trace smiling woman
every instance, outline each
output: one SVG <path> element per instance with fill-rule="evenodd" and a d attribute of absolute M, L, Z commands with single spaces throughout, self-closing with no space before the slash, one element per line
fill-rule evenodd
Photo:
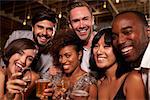
<path fill-rule="evenodd" d="M 0 90 L 0 99 L 14 99 L 25 98 L 23 97 L 22 97 L 21 93 L 26 93 L 24 94 L 28 95 L 28 91 L 30 93 L 34 85 L 35 85 L 34 82 L 38 77 L 38 75 L 33 72 L 31 72 L 32 76 L 31 83 L 26 90 L 27 91 L 24 91 L 27 83 L 24 79 L 25 79 L 25 77 L 29 76 L 29 74 L 20 78 L 20 76 L 24 73 L 20 73 L 19 70 L 29 68 L 31 64 L 36 56 L 37 52 L 37 49 L 35 43 L 31 40 L 23 38 L 21 39 L 19 39 L 15 40 L 8 45 L 8 46 L 4 51 L 4 55 L 3 53 L 2 59 L 3 59 L 6 66 L 4 66 L 0 67 L 0 85 L 1 83 Z M 17 73 L 16 71 L 17 68 Z"/>

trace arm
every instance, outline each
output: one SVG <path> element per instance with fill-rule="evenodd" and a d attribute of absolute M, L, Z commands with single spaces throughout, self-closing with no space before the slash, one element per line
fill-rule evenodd
<path fill-rule="evenodd" d="M 1 66 L 0 68 L 0 81 L 1 79 L 0 84 L 0 100 L 3 100 L 4 96 L 4 87 L 5 79 L 5 75 L 3 70 Z"/>
<path fill-rule="evenodd" d="M 124 93 L 126 96 L 126 100 L 145 100 L 146 99 L 145 96 L 145 89 L 141 74 L 137 71 L 132 71 L 132 73 L 131 71 L 127 77 L 124 87 Z"/>
<path fill-rule="evenodd" d="M 89 89 L 89 95 L 88 100 L 97 100 L 98 92 L 97 85 L 96 84 L 92 84 Z"/>

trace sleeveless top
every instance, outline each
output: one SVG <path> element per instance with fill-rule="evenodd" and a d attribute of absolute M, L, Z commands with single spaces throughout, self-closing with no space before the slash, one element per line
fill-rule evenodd
<path fill-rule="evenodd" d="M 128 75 L 127 75 L 124 80 L 122 84 L 121 85 L 121 86 L 118 91 L 115 97 L 114 96 L 114 100 L 126 100 L 126 96 L 124 95 L 123 88 L 125 81 Z"/>

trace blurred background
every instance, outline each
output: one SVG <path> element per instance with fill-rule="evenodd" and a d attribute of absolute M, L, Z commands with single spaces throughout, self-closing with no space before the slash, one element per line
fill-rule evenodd
<path fill-rule="evenodd" d="M 65 10 L 67 5 L 71 0 L 0 0 L 0 46 L 1 50 L 3 48 L 6 41 L 11 33 L 15 30 L 31 30 L 31 19 L 33 14 L 40 9 L 45 8 L 49 8 L 57 12 L 58 22 L 58 31 L 63 30 L 65 30 L 68 26 L 66 19 L 66 14 Z M 94 29 L 99 29 L 110 25 L 113 18 L 116 14 L 122 11 L 127 10 L 137 10 L 143 12 L 147 18 L 148 19 L 150 25 L 150 0 L 86 0 L 87 2 L 91 7 L 95 18 L 95 22 Z"/>

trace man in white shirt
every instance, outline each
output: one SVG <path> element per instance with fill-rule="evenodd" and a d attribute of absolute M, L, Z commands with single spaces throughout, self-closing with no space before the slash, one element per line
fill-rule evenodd
<path fill-rule="evenodd" d="M 70 27 L 71 28 L 73 29 L 81 40 L 83 40 L 84 44 L 82 45 L 84 45 L 83 56 L 81 64 L 81 68 L 87 72 L 89 72 L 90 71 L 89 66 L 89 62 L 91 47 L 92 42 L 93 38 L 96 33 L 96 32 L 93 31 L 94 20 L 94 16 L 92 14 L 92 10 L 89 5 L 86 2 L 79 0 L 71 2 L 70 2 L 67 7 L 68 19 L 68 20 Z"/>
<path fill-rule="evenodd" d="M 125 59 L 125 61 L 129 63 L 131 66 L 135 68 L 135 70 L 141 70 L 143 81 L 145 84 L 148 94 L 147 98 L 150 99 L 150 43 L 149 39 L 150 31 L 150 26 L 149 28 L 148 23 L 146 20 L 145 15 L 140 12 L 136 11 L 126 11 L 119 13 L 114 19 L 112 23 L 112 30 L 114 34 L 114 44 L 120 51 Z"/>

